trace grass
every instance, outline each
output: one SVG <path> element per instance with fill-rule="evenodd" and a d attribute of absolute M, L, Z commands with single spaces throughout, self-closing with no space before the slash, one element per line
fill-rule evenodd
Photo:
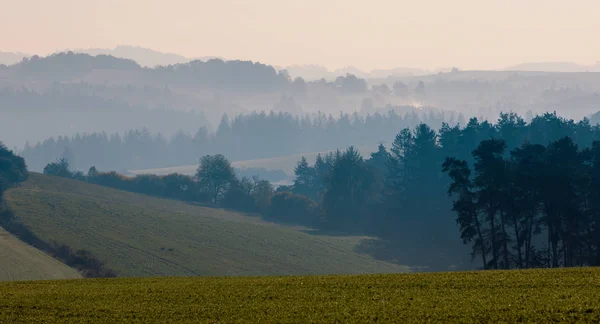
<path fill-rule="evenodd" d="M 365 238 L 359 237 L 310 235 L 300 229 L 264 222 L 258 218 L 223 210 L 195 206 L 181 202 L 155 198 L 70 180 L 31 173 L 29 179 L 21 186 L 7 191 L 5 195 L 8 205 L 18 219 L 43 241 L 55 241 L 69 245 L 74 250 L 83 249 L 88 250 L 120 276 L 186 276 L 205 275 L 209 276 L 262 275 L 353 274 L 366 273 L 393 273 L 409 271 L 408 267 L 376 260 L 369 255 L 356 252 L 357 245 Z"/>
<path fill-rule="evenodd" d="M 273 323 L 290 322 L 297 323 L 326 322 L 345 323 L 390 322 L 404 323 L 441 322 L 479 323 L 486 322 L 534 322 L 539 323 L 558 322 L 600 322 L 600 269 L 582 268 L 572 269 L 381 275 L 339 276 L 200 278 L 93 279 L 39 282 L 0 283 L 0 322 L 182 322 Z"/>
<path fill-rule="evenodd" d="M 0 281 L 15 280 L 37 280 L 58 279 L 81 278 L 81 275 L 75 270 L 70 268 L 46 254 L 26 244 L 4 230 L 0 228 Z"/>

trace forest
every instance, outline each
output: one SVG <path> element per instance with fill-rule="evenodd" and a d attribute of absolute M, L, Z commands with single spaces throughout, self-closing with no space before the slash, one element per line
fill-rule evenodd
<path fill-rule="evenodd" d="M 459 114 L 431 109 L 418 110 L 405 107 L 406 113 L 402 114 L 391 109 L 386 113 L 378 113 L 363 115 L 341 113 L 337 116 L 321 114 L 299 116 L 281 112 L 258 112 L 237 115 L 231 118 L 226 113 L 222 118 L 216 130 L 212 132 L 205 127 L 200 127 L 193 135 L 181 130 L 171 137 L 158 133 L 152 133 L 147 129 L 134 129 L 121 134 L 92 133 L 77 135 L 70 137 L 62 136 L 51 138 L 33 145 L 27 145 L 18 153 L 26 158 L 31 170 L 41 171 L 46 164 L 60 158 L 67 158 L 73 169 L 85 171 L 92 165 L 104 170 L 116 170 L 123 173 L 131 170 L 196 164 L 200 155 L 221 153 L 233 161 L 283 156 L 311 152 L 317 152 L 353 145 L 357 146 L 368 145 L 373 147 L 393 137 L 399 128 L 413 127 L 422 122 L 439 128 L 444 121 L 451 124 L 464 123 L 464 117 Z"/>
<path fill-rule="evenodd" d="M 203 155 L 194 177 L 175 174 L 165 176 L 145 175 L 127 177 L 114 172 L 101 172 L 92 166 L 87 174 L 72 171 L 66 158 L 49 164 L 43 169 L 46 174 L 63 176 L 130 191 L 233 209 L 257 214 L 270 221 L 303 225 L 327 231 L 374 235 L 398 242 L 407 242 L 420 251 L 436 251 L 459 258 L 469 252 L 454 243 L 460 241 L 471 249 L 471 257 L 478 260 L 480 269 L 494 269 L 596 265 L 600 263 L 600 232 L 597 226 L 600 215 L 598 203 L 600 172 L 600 125 L 591 125 L 587 119 L 577 122 L 562 118 L 553 113 L 538 115 L 528 122 L 515 113 L 502 113 L 495 123 L 471 118 L 465 126 L 443 124 L 438 131 L 424 123 L 398 131 L 388 150 L 383 144 L 366 159 L 353 147 L 318 156 L 315 163 L 311 165 L 303 158 L 296 164 L 294 185 L 275 188 L 269 181 L 238 176 L 227 158 L 221 154 Z"/>

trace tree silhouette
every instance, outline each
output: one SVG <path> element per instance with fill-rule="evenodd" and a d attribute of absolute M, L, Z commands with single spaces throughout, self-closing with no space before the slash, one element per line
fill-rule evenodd
<path fill-rule="evenodd" d="M 0 203 L 2 202 L 3 196 L 3 192 L 15 184 L 26 180 L 28 176 L 27 168 L 24 159 L 16 155 L 5 147 L 1 141 L 0 144 Z"/>
<path fill-rule="evenodd" d="M 204 189 L 212 198 L 212 203 L 217 204 L 222 195 L 225 193 L 235 180 L 235 172 L 229 161 L 222 154 L 218 154 L 214 155 L 208 155 L 204 156 L 200 159 L 200 163 L 195 176 L 199 183 L 200 187 Z"/>

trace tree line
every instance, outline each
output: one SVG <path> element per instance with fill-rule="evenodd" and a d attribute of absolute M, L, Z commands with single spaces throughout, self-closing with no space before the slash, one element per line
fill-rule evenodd
<path fill-rule="evenodd" d="M 335 116 L 322 114 L 299 116 L 281 112 L 258 112 L 243 114 L 230 118 L 225 114 L 216 130 L 212 132 L 203 126 L 193 135 L 180 131 L 169 139 L 159 133 L 155 135 L 146 129 L 131 130 L 123 134 L 92 133 L 67 137 L 50 138 L 34 145 L 26 145 L 20 154 L 25 157 L 31 169 L 41 171 L 46 164 L 60 158 L 67 158 L 73 169 L 85 171 L 93 165 L 102 170 L 115 170 L 124 173 L 129 170 L 196 164 L 199 156 L 210 154 L 222 154 L 233 160 L 242 160 L 272 157 L 327 150 L 352 144 L 357 145 L 372 145 L 394 136 L 398 128 L 411 127 L 423 122 L 439 127 L 443 121 L 453 125 L 465 121 L 461 115 L 450 112 L 431 110 L 418 111 L 413 108 L 407 108 L 407 113 L 396 113 L 393 109 L 386 113 L 376 113 L 363 116 L 356 114 L 342 114 Z"/>
<path fill-rule="evenodd" d="M 581 148 L 569 137 L 564 137 L 545 146 L 526 142 L 507 154 L 506 141 L 499 139 L 483 140 L 472 153 L 475 163 L 470 167 L 466 161 L 448 157 L 442 167 L 452 180 L 448 192 L 454 197 L 453 208 L 463 241 L 472 245 L 473 256 L 480 256 L 484 269 L 496 269 L 600 265 L 600 141 L 594 141 L 591 147 Z"/>

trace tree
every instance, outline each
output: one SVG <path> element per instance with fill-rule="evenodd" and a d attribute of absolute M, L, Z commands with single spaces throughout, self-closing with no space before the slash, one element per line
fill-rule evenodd
<path fill-rule="evenodd" d="M 491 268 L 498 269 L 500 262 L 500 254 L 502 250 L 502 268 L 509 268 L 509 259 L 508 240 L 505 223 L 505 215 L 503 212 L 502 197 L 505 193 L 506 187 L 506 172 L 505 163 L 503 156 L 506 145 L 503 140 L 490 139 L 481 142 L 477 149 L 472 152 L 475 158 L 474 171 L 475 169 L 474 185 L 479 189 L 476 193 L 477 204 L 486 215 L 486 219 L 489 225 L 490 231 L 490 242 L 492 258 L 490 261 Z"/>
<path fill-rule="evenodd" d="M 383 144 L 380 143 L 377 152 L 371 153 L 371 156 L 369 160 L 367 160 L 367 164 L 375 168 L 380 174 L 383 178 L 387 177 L 388 167 L 389 161 L 391 156 Z"/>
<path fill-rule="evenodd" d="M 254 178 L 253 188 L 252 189 L 251 194 L 254 200 L 256 206 L 259 212 L 264 213 L 268 210 L 270 204 L 271 198 L 274 194 L 274 190 L 273 186 L 269 181 L 265 180 L 259 180 L 258 178 Z"/>
<path fill-rule="evenodd" d="M 472 257 L 475 257 L 478 253 L 481 257 L 483 262 L 483 269 L 487 269 L 488 265 L 487 260 L 487 256 L 488 250 L 482 222 L 479 217 L 480 214 L 475 194 L 472 192 L 473 186 L 470 176 L 471 172 L 466 161 L 448 157 L 442 165 L 443 172 L 446 172 L 453 181 L 450 185 L 447 194 L 458 197 L 453 203 L 453 210 L 457 215 L 456 221 L 459 225 L 461 234 L 461 238 L 465 244 L 473 242 L 472 251 Z"/>
<path fill-rule="evenodd" d="M 314 167 L 310 167 L 305 157 L 302 157 L 294 169 L 295 178 L 294 183 L 294 193 L 315 198 L 318 194 L 319 189 L 316 185 L 316 172 Z"/>
<path fill-rule="evenodd" d="M 56 162 L 52 162 L 46 165 L 43 171 L 44 174 L 49 175 L 67 178 L 73 178 L 73 173 L 71 170 L 69 162 L 66 158 L 59 158 Z"/>
<path fill-rule="evenodd" d="M 214 155 L 205 155 L 200 160 L 200 164 L 197 170 L 195 177 L 199 183 L 200 187 L 208 193 L 212 198 L 212 203 L 217 204 L 222 196 L 229 188 L 235 180 L 235 172 L 229 161 L 222 154 L 218 154 Z"/>
<path fill-rule="evenodd" d="M 95 166 L 91 166 L 88 171 L 87 175 L 88 179 L 92 179 L 98 176 L 98 171 L 96 167 Z"/>
<path fill-rule="evenodd" d="M 508 213 L 511 220 L 514 232 L 515 242 L 515 248 L 517 251 L 517 267 L 524 268 L 542 266 L 541 262 L 534 257 L 538 254 L 533 244 L 533 238 L 535 234 L 540 232 L 541 195 L 542 187 L 541 179 L 545 178 L 545 158 L 546 148 L 542 145 L 536 144 L 524 143 L 518 148 L 510 152 L 511 157 L 508 165 L 509 169 L 509 191 L 505 197 L 506 201 L 503 203 L 509 207 Z"/>
<path fill-rule="evenodd" d="M 577 145 L 568 136 L 548 145 L 546 152 L 545 172 L 540 185 L 542 189 L 541 195 L 545 216 L 544 221 L 548 231 L 548 243 L 551 249 L 551 267 L 559 267 L 560 257 L 559 245 L 562 241 L 562 248 L 563 264 L 569 267 L 576 241 L 574 235 L 578 229 L 578 219 L 580 215 L 580 210 L 578 206 L 578 194 L 575 182 L 581 163 Z"/>
<path fill-rule="evenodd" d="M 26 180 L 28 176 L 27 167 L 23 158 L 14 154 L 11 150 L 8 150 L 0 141 L 0 203 L 2 202 L 3 192 L 15 184 Z"/>
<path fill-rule="evenodd" d="M 388 211 L 396 217 L 396 221 L 402 222 L 409 221 L 412 227 L 429 225 L 429 234 L 421 239 L 433 244 L 432 236 L 442 236 L 441 231 L 445 231 L 436 217 L 441 214 L 443 202 L 440 197 L 444 197 L 444 191 L 440 189 L 445 187 L 440 182 L 442 178 L 440 170 L 443 160 L 440 147 L 438 146 L 436 133 L 427 124 L 419 124 L 414 130 L 404 129 L 397 135 L 390 150 L 391 156 L 389 163 L 388 179 L 386 180 L 387 190 L 386 202 Z"/>
<path fill-rule="evenodd" d="M 365 163 L 359 152 L 350 146 L 346 151 L 338 156 L 334 160 L 326 181 L 326 189 L 323 199 L 323 207 L 325 211 L 327 219 L 330 225 L 334 224 L 342 228 L 351 229 L 356 230 L 361 224 L 361 217 L 364 219 L 369 213 L 369 205 L 375 201 L 375 197 L 379 194 L 381 188 L 377 188 L 375 172 Z"/>

